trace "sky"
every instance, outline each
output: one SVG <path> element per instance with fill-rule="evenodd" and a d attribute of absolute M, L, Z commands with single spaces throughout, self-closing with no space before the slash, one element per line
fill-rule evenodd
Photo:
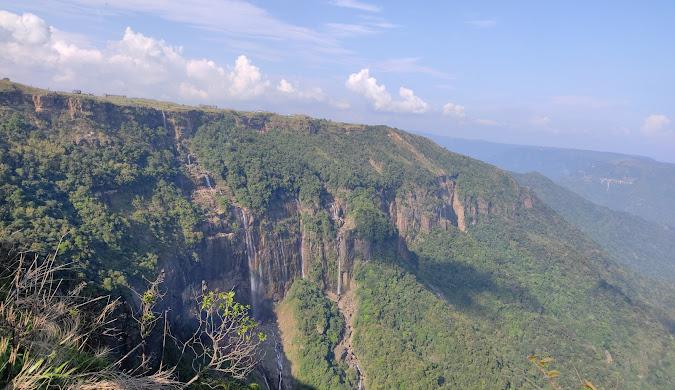
<path fill-rule="evenodd" d="M 389 125 L 410 131 L 510 143 L 601 150 L 643 155 L 663 161 L 675 161 L 675 1 L 570 0 L 564 1 L 414 1 L 318 0 L 314 1 L 164 0 L 4 0 L 0 6 L 0 76 L 31 85 L 58 90 L 78 89 L 99 94 L 110 93 L 246 110 L 260 110 L 291 114 L 305 114 L 339 121 Z"/>

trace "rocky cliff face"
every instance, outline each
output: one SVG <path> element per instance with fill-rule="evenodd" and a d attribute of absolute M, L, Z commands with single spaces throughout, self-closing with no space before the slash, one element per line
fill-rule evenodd
<path fill-rule="evenodd" d="M 139 269 L 166 272 L 164 305 L 171 307 L 170 318 L 179 325 L 192 319 L 195 296 L 206 286 L 223 290 L 236 289 L 239 298 L 250 302 L 270 338 L 265 370 L 288 386 L 290 376 L 272 304 L 283 299 L 295 279 L 308 279 L 336 304 L 347 323 L 334 351 L 336 358 L 373 383 L 378 383 L 378 362 L 389 359 L 392 368 L 400 365 L 395 358 L 369 353 L 386 351 L 378 342 L 406 345 L 411 360 L 433 358 L 417 372 L 424 374 L 459 356 L 461 365 L 446 365 L 441 377 L 448 378 L 460 367 L 475 367 L 475 356 L 486 349 L 470 350 L 477 331 L 502 351 L 513 351 L 507 361 L 518 368 L 533 346 L 542 348 L 558 340 L 560 334 L 578 334 L 584 337 L 557 345 L 575 359 L 585 344 L 612 339 L 612 365 L 635 349 L 603 324 L 633 324 L 621 334 L 637 334 L 647 328 L 635 319 L 651 313 L 633 305 L 626 295 L 612 284 L 623 274 L 613 271 L 599 251 L 503 171 L 443 149 L 425 139 L 388 127 L 347 125 L 307 118 L 195 108 L 133 99 L 52 93 L 0 83 L 0 119 L 17 112 L 35 127 L 20 125 L 11 128 L 36 132 L 14 142 L 14 152 L 29 146 L 39 152 L 57 142 L 62 164 L 40 164 L 50 170 L 65 170 L 73 183 L 59 199 L 74 209 L 79 189 L 84 188 L 90 214 L 68 214 L 74 232 L 85 218 L 105 224 L 96 214 L 103 214 L 114 222 L 142 228 L 134 230 L 113 226 L 102 233 L 125 231 L 117 239 L 92 241 L 100 247 L 81 258 L 92 263 L 92 278 L 114 278 L 115 287 L 126 282 L 120 275 L 143 288 Z M 388 310 L 389 319 L 408 312 L 409 319 L 404 332 L 392 327 L 389 341 L 374 332 L 367 349 L 353 348 L 351 336 L 376 323 L 379 313 L 357 314 L 369 306 L 360 294 L 354 294 L 356 287 L 381 301 L 371 306 Z M 445 332 L 442 342 L 457 347 L 440 355 L 418 356 L 429 341 L 416 332 L 422 315 L 433 317 L 427 335 L 438 335 L 446 331 L 449 323 L 463 332 Z M 107 165 L 92 177 L 106 177 L 101 186 L 72 179 L 103 159 Z M 538 326 L 535 340 L 514 327 L 505 333 L 501 322 L 519 319 Z M 141 245 L 128 245 L 129 250 L 115 252 L 108 247 L 131 237 L 146 241 Z M 415 298 L 399 309 L 382 306 L 409 292 Z M 649 341 L 652 362 L 670 347 Z M 133 153 L 131 174 L 113 167 Z M 163 164 L 159 174 L 146 174 L 151 156 Z M 85 154 L 74 171 L 63 168 L 80 153 Z M 19 174 L 23 188 L 32 192 L 31 176 Z M 161 213 L 163 206 L 189 215 L 183 218 Z M 665 333 L 641 334 L 647 340 L 666 340 Z M 43 175 L 41 179 L 57 186 L 64 177 Z M 423 299 L 429 312 L 407 311 Z M 399 292 L 398 268 L 410 283 Z M 599 320 L 578 319 L 578 306 Z M 482 250 L 495 242 L 508 246 L 508 250 Z M 387 284 L 380 284 L 381 271 L 391 269 Z M 481 319 L 467 306 L 479 301 Z M 117 149 L 109 158 L 100 152 L 112 145 Z M 452 310 L 453 319 L 435 314 Z M 356 275 L 358 264 L 371 261 Z M 116 258 L 126 258 L 130 261 L 113 264 Z M 476 378 L 485 376 L 478 365 Z M 499 351 L 495 365 L 502 368 Z M 401 343 L 400 333 L 411 336 Z M 466 334 L 465 344 L 456 336 Z"/>
<path fill-rule="evenodd" d="M 358 359 L 351 345 L 351 323 L 355 311 L 354 273 L 357 262 L 370 261 L 374 250 L 385 247 L 412 266 L 416 266 L 416 257 L 408 248 L 414 241 L 435 229 L 465 231 L 481 217 L 495 211 L 495 207 L 481 197 L 462 195 L 455 173 L 450 174 L 416 148 L 410 141 L 394 130 L 387 130 L 389 138 L 422 167 L 432 173 L 432 180 L 424 185 L 406 183 L 394 192 L 376 194 L 376 205 L 394 228 L 394 233 L 383 242 L 371 242 L 359 236 L 348 189 L 326 189 L 318 202 L 302 203 L 296 194 L 278 194 L 266 210 L 251 210 L 238 203 L 220 172 L 209 172 L 191 146 L 191 140 L 201 125 L 233 117 L 237 126 L 260 133 L 283 131 L 309 136 L 328 129 L 347 133 L 364 131 L 363 126 L 326 124 L 306 117 L 284 117 L 268 114 L 253 114 L 211 109 L 207 110 L 161 103 L 136 102 L 132 105 L 119 104 L 120 97 L 103 98 L 72 94 L 60 94 L 12 89 L 0 92 L 0 102 L 3 107 L 18 107 L 35 126 L 52 129 L 78 145 L 104 148 L 107 136 L 129 125 L 165 129 L 177 153 L 178 163 L 186 174 L 175 183 L 191 201 L 206 212 L 199 226 L 204 238 L 191 249 L 192 255 L 178 253 L 168 254 L 159 259 L 158 267 L 165 271 L 165 296 L 161 304 L 169 309 L 178 333 L 181 324 L 191 321 L 195 308 L 195 299 L 205 285 L 211 289 L 234 290 L 252 305 L 254 316 L 265 321 L 274 318 L 274 303 L 283 299 L 295 279 L 306 278 L 320 285 L 328 297 L 336 301 L 349 326 L 342 344 L 347 365 L 358 370 Z M 265 326 L 267 333 L 273 336 L 266 347 L 269 351 L 264 370 L 272 377 L 281 372 L 287 387 L 293 382 L 282 350 L 275 321 L 268 321 Z M 369 163 L 380 175 L 386 167 L 372 157 Z M 113 193 L 102 200 L 109 202 Z"/>
<path fill-rule="evenodd" d="M 354 233 L 354 223 L 349 217 L 350 206 L 344 193 L 329 194 L 319 205 L 305 205 L 296 199 L 279 200 L 265 214 L 256 213 L 237 205 L 225 183 L 215 178 L 219 175 L 205 171 L 189 148 L 189 140 L 200 125 L 232 114 L 240 126 L 266 132 L 272 129 L 292 129 L 296 132 L 311 134 L 317 131 L 317 121 L 306 117 L 284 117 L 268 114 L 255 115 L 223 110 L 203 110 L 177 105 L 140 101 L 133 105 L 118 104 L 121 97 L 93 97 L 88 95 L 47 93 L 43 91 L 27 91 L 16 88 L 0 92 L 0 103 L 7 106 L 21 107 L 37 125 L 58 128 L 68 128 L 75 143 L 98 137 L 100 132 L 114 132 L 122 126 L 137 124 L 147 127 L 165 127 L 174 138 L 181 162 L 191 174 L 189 182 L 180 184 L 196 203 L 209 210 L 208 220 L 203 222 L 204 240 L 195 247 L 196 260 L 177 257 L 162 259 L 170 292 L 169 302 L 181 318 L 187 318 L 195 295 L 205 282 L 211 288 L 236 289 L 244 293 L 260 315 L 268 311 L 271 302 L 281 300 L 295 278 L 310 278 L 321 283 L 327 291 L 340 295 L 349 290 L 355 262 L 370 258 L 371 243 L 358 239 Z M 403 258 L 412 258 L 407 249 L 408 243 L 419 235 L 438 229 L 456 228 L 463 231 L 481 215 L 490 213 L 490 205 L 481 199 L 471 200 L 467 208 L 459 192 L 455 178 L 444 173 L 397 133 L 389 135 L 438 174 L 434 187 L 411 187 L 405 191 L 399 191 L 392 200 L 382 196 L 381 208 L 388 216 L 397 233 L 388 245 L 394 246 Z M 324 217 L 331 226 L 326 232 L 312 229 L 306 221 Z M 229 198 L 230 204 L 226 210 L 218 206 L 216 199 L 220 195 Z M 361 126 L 344 125 L 344 132 L 363 130 Z M 274 229 L 282 225 L 287 229 Z"/>

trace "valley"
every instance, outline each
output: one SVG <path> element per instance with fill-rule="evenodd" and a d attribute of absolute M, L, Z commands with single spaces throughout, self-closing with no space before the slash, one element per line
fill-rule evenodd
<path fill-rule="evenodd" d="M 23 251 L 44 255 L 59 247 L 59 260 L 75 266 L 74 278 L 85 281 L 91 292 L 119 297 L 127 306 L 138 305 L 129 289 L 141 290 L 163 270 L 163 298 L 158 304 L 178 338 L 195 321 L 195 296 L 206 288 L 232 292 L 248 305 L 266 335 L 264 364 L 251 377 L 270 388 L 349 389 L 434 388 L 517 389 L 544 383 L 540 374 L 527 359 L 529 355 L 553 356 L 564 388 L 578 386 L 577 372 L 603 387 L 668 389 L 673 378 L 675 344 L 670 291 L 658 300 L 648 278 L 634 277 L 629 267 L 637 265 L 618 255 L 622 249 L 605 243 L 552 203 L 537 184 L 483 162 L 448 150 L 428 139 L 390 127 L 349 124 L 307 117 L 193 107 L 155 101 L 49 92 L 4 81 L 0 86 L 0 238 L 4 253 Z"/>

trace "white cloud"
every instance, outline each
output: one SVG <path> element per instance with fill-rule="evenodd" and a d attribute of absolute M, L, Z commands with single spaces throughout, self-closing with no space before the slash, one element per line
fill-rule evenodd
<path fill-rule="evenodd" d="M 447 102 L 443 107 L 443 115 L 450 116 L 452 116 L 456 118 L 461 119 L 465 118 L 465 110 L 464 106 L 458 105 L 454 103 L 450 102 Z"/>
<path fill-rule="evenodd" d="M 111 13 L 119 11 L 124 13 L 133 12 L 149 14 L 169 20 L 184 23 L 210 31 L 216 31 L 239 36 L 260 37 L 276 41 L 281 38 L 288 40 L 321 44 L 336 44 L 334 40 L 329 37 L 310 29 L 282 21 L 269 14 L 266 10 L 249 2 L 240 0 L 193 0 L 189 2 L 174 0 L 118 0 L 114 1 L 104 0 L 70 0 L 78 4 L 78 8 L 81 12 L 86 9 L 98 14 L 102 8 Z"/>
<path fill-rule="evenodd" d="M 236 59 L 233 66 L 222 66 L 211 60 L 186 58 L 181 47 L 171 46 L 163 40 L 146 36 L 127 26 L 121 40 L 109 42 L 103 49 L 86 48 L 65 40 L 69 35 L 59 33 L 39 17 L 28 13 L 20 15 L 0 10 L 0 73 L 8 76 L 63 88 L 92 88 L 97 92 L 142 94 L 165 98 L 182 98 L 194 100 L 239 100 L 252 99 L 263 95 L 268 91 L 269 82 L 258 67 L 242 54 Z"/>
<path fill-rule="evenodd" d="M 229 76 L 230 80 L 230 85 L 229 89 L 230 95 L 245 98 L 255 97 L 261 95 L 269 85 L 268 81 L 264 80 L 259 68 L 251 64 L 247 57 L 241 54 L 236 60 L 234 69 Z"/>
<path fill-rule="evenodd" d="M 363 96 L 372 103 L 374 108 L 379 111 L 397 112 L 420 113 L 428 111 L 429 105 L 420 98 L 416 96 L 412 90 L 404 87 L 400 87 L 399 92 L 400 100 L 394 100 L 384 85 L 380 85 L 375 78 L 370 76 L 369 69 L 362 69 L 360 72 L 351 74 L 346 81 L 346 85 L 348 89 Z"/>
<path fill-rule="evenodd" d="M 206 100 L 209 96 L 207 92 L 198 88 L 195 86 L 187 82 L 182 82 L 179 87 L 180 93 L 183 97 L 190 99 L 195 99 Z"/>
<path fill-rule="evenodd" d="M 481 19 L 477 20 L 469 20 L 465 22 L 465 23 L 478 28 L 491 28 L 496 26 L 497 25 L 497 21 L 493 19 Z"/>
<path fill-rule="evenodd" d="M 276 90 L 286 97 L 302 100 L 324 101 L 328 99 L 322 89 L 317 87 L 308 89 L 300 89 L 285 79 L 281 79 L 276 88 Z M 332 101 L 331 104 L 335 105 Z"/>
<path fill-rule="evenodd" d="M 381 7 L 371 4 L 356 0 L 333 0 L 329 2 L 335 6 L 354 9 L 362 11 L 371 12 L 381 12 Z"/>
<path fill-rule="evenodd" d="M 646 135 L 649 136 L 660 136 L 667 135 L 673 133 L 673 129 L 669 127 L 671 120 L 667 116 L 660 114 L 653 114 L 646 117 L 640 130 Z"/>
<path fill-rule="evenodd" d="M 291 83 L 284 79 L 281 79 L 277 87 L 277 91 L 284 93 L 291 94 L 295 92 L 295 89 Z"/>

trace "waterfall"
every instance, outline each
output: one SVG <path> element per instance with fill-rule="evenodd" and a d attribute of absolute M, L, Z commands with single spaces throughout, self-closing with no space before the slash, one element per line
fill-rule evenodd
<path fill-rule="evenodd" d="M 283 358 L 281 348 L 278 340 L 275 333 L 275 347 L 276 361 L 278 373 L 278 387 L 276 387 L 280 390 L 284 388 L 282 386 L 283 384 Z"/>
<path fill-rule="evenodd" d="M 300 215 L 300 200 L 296 199 L 297 210 L 300 221 L 300 225 L 301 237 L 300 244 L 301 266 L 301 275 L 302 279 L 305 279 L 305 262 L 306 258 L 305 247 L 305 233 L 302 222 L 302 219 Z"/>
<path fill-rule="evenodd" d="M 188 165 L 191 165 L 191 156 L 189 153 L 187 156 L 188 161 Z"/>
<path fill-rule="evenodd" d="M 207 185 L 209 189 L 213 189 L 212 185 L 211 184 L 210 178 L 209 178 L 208 174 L 205 174 L 205 180 Z"/>
<path fill-rule="evenodd" d="M 167 127 L 166 116 L 164 111 L 162 110 L 163 124 L 164 129 L 168 131 Z"/>
<path fill-rule="evenodd" d="M 339 297 L 341 293 L 341 280 L 342 278 L 341 273 L 342 273 L 341 268 L 342 258 L 340 245 L 342 240 L 341 228 L 344 222 L 343 218 L 340 217 L 340 208 L 337 202 L 331 204 L 331 216 L 337 228 L 336 245 L 337 262 L 338 267 L 337 274 L 337 296 Z"/>
<path fill-rule="evenodd" d="M 338 266 L 337 277 L 337 295 L 339 299 L 341 292 L 341 278 L 342 280 L 341 273 L 341 250 L 340 252 L 341 234 L 339 230 L 338 229 L 337 238 L 336 249 Z"/>
<path fill-rule="evenodd" d="M 255 309 L 257 305 L 258 291 L 258 270 L 256 269 L 257 261 L 257 252 L 254 244 L 248 219 L 246 213 L 243 209 L 241 210 L 242 216 L 242 221 L 244 226 L 246 249 L 250 279 L 251 305 L 253 314 L 255 314 Z"/>
<path fill-rule="evenodd" d="M 267 376 L 264 371 L 262 374 L 262 375 L 265 382 L 266 388 L 269 390 L 271 390 L 271 388 L 268 381 Z"/>

